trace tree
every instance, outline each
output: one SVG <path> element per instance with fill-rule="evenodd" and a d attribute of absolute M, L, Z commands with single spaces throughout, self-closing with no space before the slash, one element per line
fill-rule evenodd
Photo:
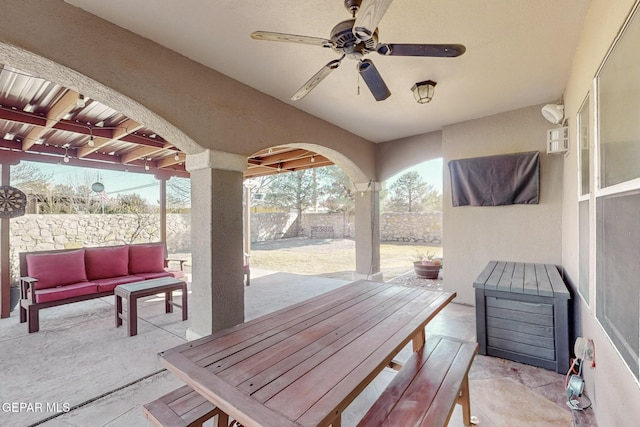
<path fill-rule="evenodd" d="M 442 194 L 433 184 L 427 183 L 423 205 L 427 212 L 438 211 L 442 211 Z"/>
<path fill-rule="evenodd" d="M 187 178 L 173 178 L 167 181 L 167 211 L 177 213 L 184 212 L 188 212 L 191 205 L 191 181 Z"/>
<path fill-rule="evenodd" d="M 312 205 L 312 197 L 314 181 L 311 169 L 284 173 L 277 176 L 271 183 L 265 198 L 265 204 L 285 210 L 290 210 L 295 209 L 298 215 L 296 219 L 295 226 L 296 235 L 299 235 L 301 230 L 300 223 L 303 211 Z"/>
<path fill-rule="evenodd" d="M 389 200 L 386 206 L 386 210 L 401 212 L 417 212 L 427 210 L 435 210 L 440 209 L 441 203 L 441 195 L 434 186 L 425 182 L 417 171 L 410 171 L 400 176 L 398 180 L 392 184 L 389 190 Z"/>
<path fill-rule="evenodd" d="M 151 211 L 145 199 L 136 193 L 134 193 L 121 195 L 118 199 L 119 210 L 123 213 L 145 213 Z"/>
<path fill-rule="evenodd" d="M 35 194 L 46 191 L 49 186 L 52 179 L 52 174 L 43 172 L 38 168 L 37 163 L 21 161 L 18 165 L 11 167 L 11 181 L 13 186 L 18 188 L 26 194 Z"/>
<path fill-rule="evenodd" d="M 352 213 L 355 209 L 355 194 L 353 185 L 350 179 L 342 169 L 336 166 L 331 166 L 320 168 L 326 176 L 326 182 L 322 189 L 322 193 L 326 195 L 323 204 L 330 212 L 341 212 Z"/>

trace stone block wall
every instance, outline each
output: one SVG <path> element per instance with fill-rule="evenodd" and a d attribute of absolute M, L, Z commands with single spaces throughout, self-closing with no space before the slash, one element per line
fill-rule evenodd
<path fill-rule="evenodd" d="M 310 237 L 311 228 L 315 226 L 329 226 L 333 227 L 334 234 L 334 238 L 352 238 L 355 234 L 354 216 L 343 213 L 308 213 L 303 215 L 302 224 L 304 235 L 304 237 Z"/>
<path fill-rule="evenodd" d="M 385 242 L 406 242 L 427 243 L 437 245 L 442 245 L 442 212 L 437 212 L 433 213 L 385 213 L 380 216 L 380 241 Z"/>
<path fill-rule="evenodd" d="M 16 283 L 19 277 L 18 254 L 23 252 L 148 242 L 160 241 L 160 220 L 158 214 L 128 214 L 112 215 L 90 214 L 61 215 L 27 215 L 11 220 L 10 250 L 12 283 Z M 415 242 L 439 245 L 442 241 L 441 233 L 442 221 L 442 213 L 385 213 L 380 216 L 380 241 L 385 242 Z M 296 218 L 296 213 L 257 213 L 251 215 L 251 242 L 258 242 L 278 239 L 288 236 Z M 302 237 L 310 237 L 311 228 L 315 226 L 332 226 L 334 231 L 334 238 L 352 238 L 355 234 L 354 217 L 340 213 L 305 213 L 301 219 Z M 191 249 L 191 219 L 189 214 L 167 214 L 167 245 L 169 253 L 189 253 Z"/>
<path fill-rule="evenodd" d="M 18 282 L 19 273 L 19 253 L 24 252 L 114 245 L 160 241 L 160 219 L 158 214 L 147 214 L 141 215 L 131 214 L 111 215 L 91 214 L 61 215 L 27 215 L 12 219 L 10 223 L 10 251 L 12 283 Z M 190 252 L 190 214 L 167 214 L 167 245 L 169 253 Z"/>
<path fill-rule="evenodd" d="M 284 237 L 288 232 L 296 217 L 296 214 L 282 213 L 251 213 L 251 242 L 259 242 L 280 239 Z"/>

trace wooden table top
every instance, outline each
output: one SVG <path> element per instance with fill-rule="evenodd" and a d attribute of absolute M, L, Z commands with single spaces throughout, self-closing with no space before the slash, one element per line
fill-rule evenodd
<path fill-rule="evenodd" d="M 172 277 L 161 277 L 161 278 L 145 280 L 141 278 L 140 282 L 134 282 L 116 286 L 115 291 L 121 294 L 127 294 L 135 292 L 156 291 L 160 292 L 170 288 L 174 288 L 177 286 L 182 286 L 186 283 L 183 280 Z"/>
<path fill-rule="evenodd" d="M 160 353 L 162 363 L 189 385 L 246 427 L 328 426 L 409 341 L 422 333 L 427 323 L 456 296 L 452 293 L 362 280 L 275 312 Z"/>

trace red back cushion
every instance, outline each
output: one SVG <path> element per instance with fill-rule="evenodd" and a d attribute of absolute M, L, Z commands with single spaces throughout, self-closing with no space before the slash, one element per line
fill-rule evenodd
<path fill-rule="evenodd" d="M 26 257 L 28 276 L 39 279 L 35 286 L 36 289 L 43 289 L 86 281 L 87 277 L 85 267 L 85 249 L 81 249 L 66 252 L 43 254 L 28 254 Z"/>
<path fill-rule="evenodd" d="M 114 247 L 107 247 L 85 248 L 85 254 L 86 272 L 88 280 L 92 280 L 124 276 L 128 275 L 129 249 L 127 246 L 116 246 Z"/>
<path fill-rule="evenodd" d="M 129 274 L 160 272 L 164 270 L 165 249 L 163 243 L 153 244 L 142 244 L 129 246 Z"/>

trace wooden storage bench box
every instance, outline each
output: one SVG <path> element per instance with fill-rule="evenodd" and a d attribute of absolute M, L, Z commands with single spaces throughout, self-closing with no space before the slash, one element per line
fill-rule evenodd
<path fill-rule="evenodd" d="M 476 323 L 479 354 L 499 357 L 564 373 L 568 372 L 570 355 L 568 305 L 570 294 L 556 266 L 549 264 L 541 264 L 491 261 L 474 282 L 476 301 Z"/>

